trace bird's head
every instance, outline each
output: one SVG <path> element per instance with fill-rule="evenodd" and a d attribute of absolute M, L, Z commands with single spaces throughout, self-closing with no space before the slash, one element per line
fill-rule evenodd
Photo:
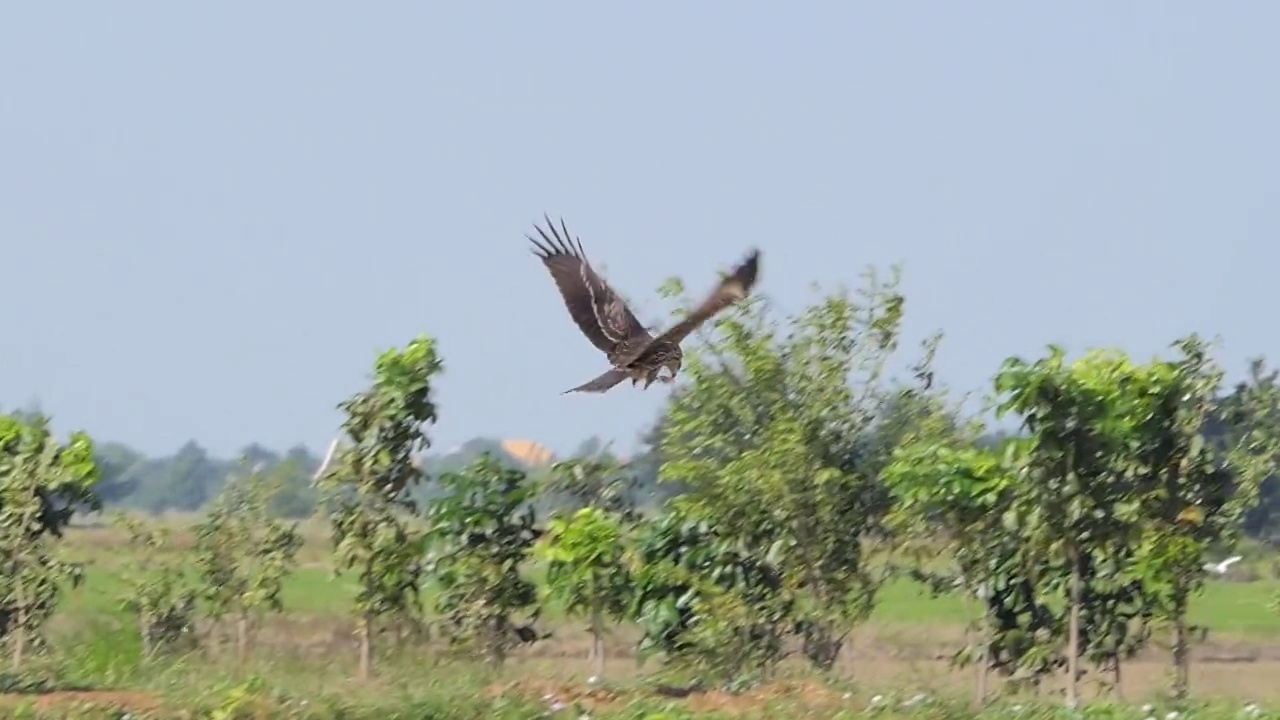
<path fill-rule="evenodd" d="M 660 379 L 665 383 L 672 383 L 678 374 L 682 364 L 682 360 L 681 355 L 677 354 L 662 363 L 660 367 L 667 370 L 670 373 Z"/>

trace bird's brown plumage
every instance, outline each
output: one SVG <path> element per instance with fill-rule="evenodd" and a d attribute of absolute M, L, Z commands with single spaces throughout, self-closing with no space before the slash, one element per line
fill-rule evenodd
<path fill-rule="evenodd" d="M 572 238 L 562 218 L 559 231 L 548 217 L 544 215 L 550 234 L 534 224 L 542 241 L 526 235 L 536 248 L 534 252 L 548 269 L 574 322 L 593 345 L 605 354 L 612 368 L 599 376 L 566 392 L 605 392 L 630 376 L 635 385 L 643 379 L 645 389 L 656 380 L 673 381 L 682 361 L 681 342 L 698 327 L 718 313 L 746 297 L 758 279 L 759 251 L 753 249 L 745 260 L 710 293 L 688 316 L 655 337 L 640 323 L 625 302 L 591 266 L 579 240 Z M 659 379 L 659 372 L 664 367 L 670 370 L 671 376 Z"/>
<path fill-rule="evenodd" d="M 651 337 L 621 297 L 594 269 L 586 258 L 580 242 L 572 238 L 561 219 L 562 236 L 550 219 L 546 218 L 550 235 L 540 227 L 534 225 L 542 240 L 526 236 L 537 247 L 535 254 L 540 257 L 550 273 L 570 315 L 581 331 L 596 348 L 610 356 L 629 347 L 648 341 Z"/>

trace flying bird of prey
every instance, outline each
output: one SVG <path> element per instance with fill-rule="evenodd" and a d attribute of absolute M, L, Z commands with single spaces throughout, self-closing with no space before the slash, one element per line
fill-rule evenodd
<path fill-rule="evenodd" d="M 667 383 L 673 382 L 682 364 L 681 342 L 697 328 L 716 314 L 745 298 L 757 280 L 760 253 L 753 248 L 746 259 L 718 284 L 711 294 L 683 319 L 655 337 L 638 320 L 625 302 L 591 266 L 585 256 L 580 240 L 571 237 L 562 218 L 559 231 L 545 214 L 548 232 L 534 224 L 541 240 L 525 235 L 535 246 L 534 252 L 548 269 L 573 320 L 591 343 L 605 354 L 612 368 L 592 380 L 562 393 L 579 392 L 603 393 L 630 377 L 633 387 L 643 379 L 645 390 L 657 380 Z M 668 376 L 659 375 L 663 369 L 669 370 Z"/>

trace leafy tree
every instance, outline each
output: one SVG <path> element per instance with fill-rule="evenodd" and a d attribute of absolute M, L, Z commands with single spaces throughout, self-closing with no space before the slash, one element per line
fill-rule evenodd
<path fill-rule="evenodd" d="M 1183 701 L 1189 694 L 1189 637 L 1195 629 L 1186 624 L 1190 598 L 1204 586 L 1206 553 L 1211 548 L 1231 547 L 1239 538 L 1244 514 L 1256 500 L 1260 483 L 1269 474 L 1280 453 L 1278 394 L 1273 383 L 1256 382 L 1222 407 L 1215 397 L 1223 374 L 1209 356 L 1207 345 L 1194 335 L 1175 343 L 1182 357 L 1176 360 L 1151 364 L 1144 390 L 1153 407 L 1140 424 L 1143 437 L 1136 459 L 1142 483 L 1142 508 L 1150 520 L 1141 547 L 1143 581 L 1154 595 L 1157 617 L 1173 625 L 1173 669 L 1172 694 Z M 1217 444 L 1206 434 L 1218 419 L 1226 419 L 1238 431 Z M 1254 379 L 1261 377 L 1261 364 L 1253 365 Z"/>
<path fill-rule="evenodd" d="M 315 458 L 303 447 L 294 447 L 289 450 L 277 464 L 268 466 L 268 472 L 280 478 L 280 485 L 270 499 L 269 509 L 271 516 L 295 519 L 307 518 L 315 513 L 319 497 L 312 480 L 318 465 Z"/>
<path fill-rule="evenodd" d="M 1007 359 L 994 380 L 1000 399 L 998 414 L 1018 412 L 1029 435 L 1018 471 L 1024 478 L 1014 503 L 1015 523 L 1023 528 L 1027 543 L 1045 564 L 1063 563 L 1067 582 L 1067 704 L 1074 708 L 1078 703 L 1079 660 L 1083 654 L 1082 619 L 1086 589 L 1086 571 L 1091 555 L 1113 549 L 1122 553 L 1125 543 L 1133 540 L 1122 532 L 1135 524 L 1137 509 L 1131 490 L 1116 473 L 1121 453 L 1128 449 L 1127 427 L 1124 423 L 1120 381 L 1133 369 L 1125 357 L 1102 352 L 1090 353 L 1074 364 L 1066 363 L 1062 349 L 1051 345 L 1048 356 L 1030 364 L 1018 358 Z"/>
<path fill-rule="evenodd" d="M 431 396 L 432 381 L 444 368 L 433 341 L 421 335 L 402 350 L 391 349 L 380 354 L 375 364 L 372 386 L 338 405 L 347 416 L 342 428 L 348 441 L 318 482 L 331 493 L 329 512 L 338 564 L 334 572 L 355 570 L 361 584 L 354 603 L 360 626 L 359 677 L 363 680 L 370 676 L 373 637 L 381 620 L 407 620 L 420 610 L 419 590 L 423 571 L 424 532 L 410 521 L 418 509 L 411 493 L 421 480 L 421 470 L 414 458 L 430 445 L 423 426 L 436 422 L 437 410 Z"/>
<path fill-rule="evenodd" d="M 543 484 L 543 494 L 564 500 L 556 505 L 571 512 L 584 508 L 593 507 L 617 514 L 625 520 L 634 520 L 637 508 L 637 482 L 634 474 L 620 464 L 611 454 L 599 454 L 589 457 L 577 457 L 554 464 Z"/>
<path fill-rule="evenodd" d="M 438 479 L 442 495 L 430 502 L 426 511 L 431 542 L 430 559 L 431 574 L 440 588 L 434 605 L 444 619 L 444 630 L 453 643 L 478 649 L 494 669 L 501 668 L 510 649 L 518 644 L 535 642 L 539 637 L 534 628 L 540 612 L 536 586 L 521 573 L 521 565 L 528 560 L 541 533 L 535 528 L 531 486 L 522 470 L 503 466 L 495 457 L 486 453 L 462 471 L 446 473 Z"/>
<path fill-rule="evenodd" d="M 661 451 L 661 444 L 666 425 L 666 412 L 664 407 L 653 423 L 639 434 L 637 451 L 627 464 L 627 468 L 636 481 L 637 492 L 642 492 L 647 499 L 651 509 L 661 508 L 668 500 L 684 493 L 688 489 L 680 483 L 672 480 L 659 482 L 659 471 L 663 462 Z M 676 386 L 668 397 L 668 401 L 681 394 L 689 386 L 682 384 Z"/>
<path fill-rule="evenodd" d="M 146 459 L 143 454 L 121 443 L 105 443 L 95 450 L 95 460 L 100 470 L 100 479 L 95 488 L 95 492 L 104 506 L 110 506 L 124 501 L 139 489 L 142 478 L 141 469 L 146 465 Z"/>
<path fill-rule="evenodd" d="M 144 656 L 151 657 L 163 650 L 195 646 L 195 617 L 199 593 L 188 571 L 189 561 L 183 554 L 173 551 L 171 534 L 166 527 L 148 527 L 136 519 L 121 514 L 116 516 L 115 524 L 128 531 L 130 554 L 122 576 L 128 591 L 120 597 L 122 609 L 136 616 Z"/>
<path fill-rule="evenodd" d="M 879 475 L 907 429 L 931 403 L 927 397 L 934 337 L 926 343 L 924 356 L 913 369 L 920 383 L 913 389 L 889 381 L 885 374 L 897 347 L 903 304 L 896 271 L 886 283 L 869 271 L 866 286 L 855 295 L 843 292 L 827 295 L 788 322 L 785 336 L 768 316 L 766 300 L 757 296 L 716 320 L 717 336 L 703 334 L 699 344 L 686 350 L 685 375 L 690 383 L 674 396 L 668 408 L 661 445 L 661 480 L 682 482 L 688 491 L 674 501 L 689 518 L 732 529 L 735 543 L 758 558 L 770 558 L 782 572 L 783 593 L 794 599 L 795 627 L 809 662 L 826 671 L 832 668 L 852 627 L 868 615 L 889 568 L 875 557 L 891 533 L 886 521 L 893 499 Z M 899 407 L 913 410 L 896 416 L 883 413 L 890 401 L 906 397 Z"/>
<path fill-rule="evenodd" d="M 188 441 L 174 455 L 154 467 L 148 482 L 140 488 L 141 494 L 139 498 L 143 508 L 154 514 L 172 509 L 191 511 L 198 509 L 215 496 L 225 481 L 229 469 L 226 464 L 211 458 L 206 450 L 194 441 Z"/>
<path fill-rule="evenodd" d="M 577 448 L 572 454 L 573 457 L 583 458 L 606 457 L 612 458 L 612 454 L 609 449 L 609 443 L 602 440 L 599 436 L 593 435 L 582 441 Z"/>
<path fill-rule="evenodd" d="M 639 525 L 630 570 L 635 586 L 628 615 L 639 624 L 643 634 L 638 650 L 642 662 L 656 652 L 661 654 L 669 671 L 695 673 L 699 679 L 739 684 L 750 679 L 754 670 L 766 674 L 786 656 L 785 639 L 792 623 L 793 600 L 783 593 L 782 572 L 776 557 L 762 556 L 743 547 L 729 527 L 687 515 L 681 505 L 675 504 L 666 512 Z"/>
<path fill-rule="evenodd" d="M 1272 539 L 1280 539 L 1280 491 L 1280 477 L 1273 472 L 1277 462 L 1276 440 L 1280 434 L 1280 372 L 1275 370 L 1267 371 L 1264 359 L 1258 358 L 1251 362 L 1248 380 L 1238 384 L 1220 412 L 1222 419 L 1234 426 L 1236 453 L 1234 461 L 1248 467 L 1253 477 L 1266 473 L 1258 483 L 1255 501 L 1250 505 L 1246 486 L 1245 501 L 1234 507 L 1244 509 L 1240 532 L 1249 533 L 1251 522 L 1256 535 L 1265 535 L 1270 531 Z M 1280 613 L 1280 591 L 1272 602 L 1272 609 Z"/>
<path fill-rule="evenodd" d="M 1074 707 L 1082 657 L 1110 667 L 1118 680 L 1121 660 L 1135 653 L 1148 638 L 1148 623 L 1161 607 L 1152 567 L 1171 567 L 1164 559 L 1153 564 L 1152 547 L 1171 551 L 1173 535 L 1157 530 L 1160 518 L 1175 519 L 1196 500 L 1227 489 L 1212 461 L 1197 450 L 1198 436 L 1216 380 L 1204 374 L 1202 357 L 1182 364 L 1159 361 L 1137 366 L 1120 353 L 1095 351 L 1068 365 L 1060 348 L 1052 347 L 1048 356 L 1032 364 L 1011 357 L 995 380 L 1002 401 L 1000 412 L 1019 412 L 1029 433 L 1018 471 L 1024 477 L 1013 505 L 1013 520 L 1026 536 L 1023 552 L 1027 563 L 1037 562 L 1045 579 L 1044 593 L 1062 588 L 1056 577 L 1065 580 L 1067 607 L 1066 629 L 1067 701 Z M 1153 545 L 1154 532 L 1162 538 Z"/>
<path fill-rule="evenodd" d="M 976 629 L 977 641 L 968 645 L 954 659 L 962 665 L 976 658 L 978 666 L 976 704 L 984 705 L 987 693 L 987 669 L 992 663 L 992 637 L 986 604 L 996 583 L 1017 573 L 1020 533 L 1006 525 L 1003 511 L 1013 500 L 1015 480 L 1001 454 L 991 450 L 940 443 L 928 437 L 902 444 L 894 453 L 894 459 L 884 476 L 900 502 L 895 515 L 907 548 L 922 550 L 914 555 L 919 565 L 914 575 L 936 590 L 960 587 L 970 602 L 982 603 L 982 617 Z M 945 573 L 929 568 L 929 559 L 947 555 L 954 559 L 956 573 Z"/>
<path fill-rule="evenodd" d="M 593 641 L 591 656 L 595 678 L 603 678 L 605 666 L 605 619 L 620 621 L 626 616 L 632 583 L 626 564 L 625 530 L 619 516 L 597 506 L 587 506 L 567 517 L 552 518 L 538 548 L 538 555 L 546 564 L 548 595 L 561 603 L 570 616 L 588 615 Z"/>
<path fill-rule="evenodd" d="M 200 574 L 209 615 L 215 628 L 227 617 L 233 618 L 237 661 L 244 663 L 253 629 L 265 611 L 279 612 L 283 610 L 281 595 L 284 581 L 293 570 L 302 542 L 295 523 L 286 523 L 270 516 L 270 504 L 283 479 L 277 470 L 273 477 L 255 467 L 244 477 L 231 480 L 215 499 L 205 519 L 195 527 L 195 564 Z"/>
<path fill-rule="evenodd" d="M 41 629 L 57 605 L 60 581 L 68 580 L 75 586 L 82 580 L 81 566 L 62 560 L 55 551 L 54 541 L 69 523 L 77 507 L 100 508 L 100 504 L 92 490 L 100 474 L 93 460 L 93 445 L 86 434 L 74 432 L 64 446 L 53 437 L 46 417 L 38 415 L 22 420 L 9 416 L 0 416 L 0 638 L 8 641 L 13 668 L 18 670 L 29 648 L 42 642 Z"/>
<path fill-rule="evenodd" d="M 1204 430 L 1217 448 L 1239 447 L 1251 433 L 1255 439 L 1280 435 L 1280 371 L 1267 369 L 1264 359 L 1258 358 L 1251 361 L 1247 378 L 1236 385 L 1230 393 L 1218 402 L 1217 411 Z M 1245 509 L 1241 529 L 1244 534 L 1267 542 L 1274 547 L 1280 547 L 1280 475 L 1275 474 L 1274 465 L 1258 485 L 1257 494 Z M 1251 454 L 1265 460 L 1265 450 Z"/>

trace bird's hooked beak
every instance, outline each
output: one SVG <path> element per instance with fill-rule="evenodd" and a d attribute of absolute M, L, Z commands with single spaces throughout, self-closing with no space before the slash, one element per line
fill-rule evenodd
<path fill-rule="evenodd" d="M 663 364 L 663 368 L 667 370 L 669 374 L 665 376 L 660 375 L 659 379 L 665 383 L 670 383 L 674 381 L 680 370 L 681 363 L 677 360 Z"/>

